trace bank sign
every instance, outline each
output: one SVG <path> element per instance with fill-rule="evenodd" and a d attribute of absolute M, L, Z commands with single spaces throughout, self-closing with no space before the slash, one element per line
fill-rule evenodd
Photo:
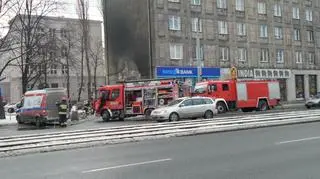
<path fill-rule="evenodd" d="M 164 66 L 160 67 L 156 67 L 156 77 L 159 78 L 194 78 L 198 76 L 198 68 L 196 67 L 177 67 L 167 66 Z M 220 68 L 214 68 L 204 67 L 206 68 L 202 68 L 202 77 L 215 78 L 219 78 L 220 76 Z"/>

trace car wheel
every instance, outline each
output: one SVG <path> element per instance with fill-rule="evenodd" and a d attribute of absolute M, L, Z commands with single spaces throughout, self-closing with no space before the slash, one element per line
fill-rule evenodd
<path fill-rule="evenodd" d="M 104 122 L 108 122 L 110 119 L 110 115 L 108 111 L 106 110 L 104 110 L 101 115 Z"/>
<path fill-rule="evenodd" d="M 175 113 L 171 113 L 169 117 L 169 121 L 172 122 L 179 121 L 179 115 L 178 114 L 174 112 Z"/>
<path fill-rule="evenodd" d="M 213 112 L 209 110 L 207 110 L 204 115 L 205 120 L 206 119 L 210 119 L 213 118 Z"/>
<path fill-rule="evenodd" d="M 153 110 L 154 109 L 147 109 L 145 112 L 145 118 L 146 120 L 150 120 L 151 118 L 151 114 Z"/>
<path fill-rule="evenodd" d="M 306 108 L 309 109 L 312 107 L 308 105 L 307 106 L 306 104 Z"/>
<path fill-rule="evenodd" d="M 37 129 L 40 129 L 42 125 L 42 123 L 40 119 L 38 118 L 36 118 L 35 124 Z"/>
<path fill-rule="evenodd" d="M 227 109 L 226 105 L 222 102 L 218 102 L 216 107 L 218 111 L 218 113 L 224 113 L 228 110 Z"/>

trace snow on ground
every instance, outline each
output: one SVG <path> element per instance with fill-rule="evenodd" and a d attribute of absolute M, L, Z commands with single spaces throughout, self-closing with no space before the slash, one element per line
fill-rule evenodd
<path fill-rule="evenodd" d="M 12 125 L 17 124 L 17 123 L 16 119 L 15 114 L 6 114 L 6 119 L 0 119 L 0 126 L 3 125 Z"/>

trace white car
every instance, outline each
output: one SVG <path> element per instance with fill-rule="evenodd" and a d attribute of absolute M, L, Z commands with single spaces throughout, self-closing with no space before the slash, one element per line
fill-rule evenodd
<path fill-rule="evenodd" d="M 172 121 L 177 121 L 181 119 L 188 118 L 202 118 L 208 119 L 213 118 L 213 116 L 218 113 L 217 112 L 215 101 L 211 98 L 207 97 L 186 97 L 182 98 L 179 98 L 175 100 L 174 100 L 166 106 L 158 108 L 152 111 L 151 115 L 152 119 L 159 121 L 163 121 L 167 120 Z"/>

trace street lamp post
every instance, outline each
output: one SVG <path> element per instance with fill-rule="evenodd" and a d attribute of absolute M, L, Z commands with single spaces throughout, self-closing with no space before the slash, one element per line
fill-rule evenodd
<path fill-rule="evenodd" d="M 201 80 L 202 69 L 201 64 L 201 51 L 200 47 L 201 49 L 200 44 L 200 19 L 198 18 L 197 22 L 196 37 L 196 54 L 197 64 L 198 72 L 197 77 L 199 83 Z"/>

